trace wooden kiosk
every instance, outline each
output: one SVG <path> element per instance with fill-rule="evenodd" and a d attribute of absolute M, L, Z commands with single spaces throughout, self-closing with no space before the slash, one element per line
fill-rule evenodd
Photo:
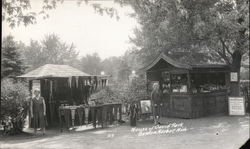
<path fill-rule="evenodd" d="M 107 82 L 108 76 L 100 75 L 90 75 L 72 67 L 67 65 L 61 65 L 47 64 L 18 77 L 20 78 L 24 78 L 28 79 L 29 83 L 29 89 L 31 93 L 34 88 L 40 88 L 41 92 L 41 96 L 45 98 L 47 121 L 49 126 L 52 125 L 57 125 L 60 121 L 60 113 L 59 109 L 62 107 L 69 107 L 71 108 L 88 105 L 88 99 L 91 94 L 106 86 Z M 74 117 L 74 113 L 73 115 L 70 117 Z M 83 117 L 82 114 L 79 116 Z"/>
<path fill-rule="evenodd" d="M 223 64 L 204 64 L 200 65 L 196 64 L 186 64 L 175 61 L 169 57 L 162 53 L 151 63 L 145 68 L 148 87 L 148 93 L 150 94 L 153 82 L 158 82 L 161 90 L 163 94 L 163 98 L 161 104 L 162 116 L 172 117 L 187 118 L 195 118 L 222 113 L 225 114 L 228 112 L 228 103 L 227 99 L 228 93 L 230 86 L 230 70 L 228 66 Z"/>

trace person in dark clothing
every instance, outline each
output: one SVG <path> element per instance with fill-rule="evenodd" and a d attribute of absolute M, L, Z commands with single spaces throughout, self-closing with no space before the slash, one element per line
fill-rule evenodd
<path fill-rule="evenodd" d="M 33 118 L 34 131 L 35 135 L 37 131 L 37 128 L 41 128 L 43 130 L 43 134 L 45 134 L 45 121 L 46 111 L 46 107 L 44 98 L 40 96 L 40 91 L 39 89 L 35 89 L 34 92 L 35 97 L 33 99 L 32 97 L 31 104 L 31 108 L 30 106 L 31 114 L 31 118 Z"/>
<path fill-rule="evenodd" d="M 136 126 L 137 116 L 138 109 L 137 104 L 133 102 L 130 106 L 129 110 L 130 108 L 129 112 L 130 118 L 130 125 L 132 126 Z"/>
<path fill-rule="evenodd" d="M 161 109 L 160 105 L 161 107 L 162 94 L 159 88 L 159 84 L 158 83 L 154 83 L 153 86 L 153 90 L 151 94 L 151 99 L 153 112 L 154 124 L 160 124 Z"/>

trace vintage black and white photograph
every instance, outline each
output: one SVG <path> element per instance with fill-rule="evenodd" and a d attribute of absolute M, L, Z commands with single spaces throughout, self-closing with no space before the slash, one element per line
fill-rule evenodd
<path fill-rule="evenodd" d="M 249 64 L 249 0 L 2 0 L 1 75 L 0 124 L 0 149 L 222 149 L 250 149 L 250 97 Z"/>

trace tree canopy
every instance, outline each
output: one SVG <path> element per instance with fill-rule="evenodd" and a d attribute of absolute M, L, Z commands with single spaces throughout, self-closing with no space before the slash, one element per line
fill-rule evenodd
<path fill-rule="evenodd" d="M 100 75 L 102 70 L 101 65 L 101 59 L 97 53 L 93 53 L 91 56 L 91 54 L 87 54 L 87 55 L 82 57 L 81 60 L 81 70 L 82 70 L 87 73 L 91 74 Z"/>
<path fill-rule="evenodd" d="M 10 78 L 14 78 L 19 75 L 20 75 L 24 72 L 26 68 L 24 64 L 23 65 L 23 60 L 22 60 L 18 49 L 19 49 L 17 42 L 15 41 L 13 36 L 8 36 L 4 38 L 2 42 L 1 53 L 1 79 L 8 77 Z"/>
<path fill-rule="evenodd" d="M 240 72 L 241 63 L 242 59 L 248 58 L 249 50 L 249 0 L 160 0 L 113 0 L 122 5 L 129 5 L 134 9 L 135 13 L 130 15 L 136 18 L 141 27 L 134 29 L 135 37 L 129 38 L 134 47 L 133 53 L 124 56 L 117 65 L 117 75 L 121 78 L 126 78 L 129 72 L 136 67 L 130 63 L 131 57 L 138 60 L 134 63 L 146 64 L 157 55 L 162 52 L 172 56 L 175 52 L 186 53 L 178 59 L 186 63 L 191 63 L 198 60 L 201 62 L 225 63 L 231 66 L 231 71 Z M 3 0 L 3 15 L 2 20 L 7 21 L 11 27 L 23 23 L 26 25 L 31 24 L 36 22 L 37 13 L 26 11 L 30 9 L 30 0 L 17 0 L 11 1 Z M 69 46 L 64 44 L 53 53 L 51 47 L 55 46 L 57 38 L 50 38 L 49 40 L 43 41 L 43 45 L 49 45 L 41 48 L 35 43 L 33 43 L 36 48 L 46 49 L 51 53 L 47 56 L 48 52 L 44 52 L 44 58 L 52 63 L 66 63 L 59 57 L 54 57 L 58 49 L 74 49 L 73 46 Z M 99 3 L 93 3 L 91 4 L 97 13 L 101 14 L 105 13 L 113 17 L 119 18 L 117 11 L 113 8 L 102 7 Z M 88 55 L 82 59 L 82 68 L 90 73 L 98 73 L 102 69 L 90 70 L 86 65 L 92 66 L 93 61 L 87 64 L 86 59 L 95 59 L 98 67 L 101 60 L 95 55 Z M 40 13 L 46 18 L 48 15 L 45 11 L 55 8 L 58 2 L 64 2 L 61 0 L 45 0 Z M 76 0 L 79 4 L 84 0 Z M 76 53 L 71 56 L 76 58 Z M 91 0 L 85 0 L 86 3 Z"/>
<path fill-rule="evenodd" d="M 248 1 L 242 0 L 237 1 L 215 0 L 208 1 L 206 0 L 178 0 L 180 1 L 172 0 L 167 1 L 161 0 L 144 0 L 138 1 L 134 0 L 130 0 L 129 3 L 135 10 L 135 16 L 142 27 L 135 29 L 136 38 L 131 38 L 131 42 L 139 49 L 139 52 L 143 58 L 147 61 L 156 55 L 161 52 L 169 53 L 179 51 L 189 52 L 191 55 L 184 55 L 187 57 L 186 61 L 196 57 L 194 57 L 193 53 L 205 53 L 209 58 L 203 60 L 205 61 L 216 61 L 218 62 L 223 61 L 229 64 L 233 64 L 236 53 L 237 53 L 241 56 L 247 55 L 249 42 L 249 14 Z"/>
<path fill-rule="evenodd" d="M 61 4 L 65 1 L 63 0 L 43 0 L 42 2 L 41 9 L 39 12 L 35 12 L 31 10 L 32 6 L 31 4 L 31 0 L 2 0 L 2 21 L 6 21 L 9 26 L 13 28 L 22 24 L 26 26 L 28 25 L 37 23 L 37 18 L 39 17 L 43 17 L 41 18 L 45 19 L 49 18 L 49 14 L 48 11 L 54 9 L 60 4 Z M 75 3 L 79 6 L 84 2 L 87 6 L 87 4 L 93 7 L 93 8 L 96 12 L 97 13 L 101 15 L 106 14 L 111 17 L 113 17 L 119 20 L 119 16 L 118 12 L 115 8 L 111 7 L 105 7 L 100 4 L 94 0 L 75 0 Z M 89 2 L 93 2 L 90 5 Z"/>
<path fill-rule="evenodd" d="M 55 34 L 49 34 L 45 36 L 43 40 L 39 42 L 40 41 L 31 40 L 29 45 L 22 49 L 24 51 L 20 52 L 23 54 L 25 64 L 29 66 L 30 70 L 36 68 L 45 64 L 67 64 L 78 68 L 79 66 L 78 53 L 75 49 L 75 47 L 73 43 L 72 44 L 68 44 L 65 42 L 61 41 L 61 39 Z"/>

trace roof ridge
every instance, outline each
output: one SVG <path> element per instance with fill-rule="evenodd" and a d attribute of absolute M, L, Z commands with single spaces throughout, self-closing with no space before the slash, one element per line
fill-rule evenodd
<path fill-rule="evenodd" d="M 46 64 L 44 65 L 39 67 L 23 75 L 19 76 L 20 77 L 32 78 L 47 77 L 62 77 L 79 76 L 93 76 L 91 75 L 86 73 L 80 70 L 69 65 L 51 64 Z"/>

